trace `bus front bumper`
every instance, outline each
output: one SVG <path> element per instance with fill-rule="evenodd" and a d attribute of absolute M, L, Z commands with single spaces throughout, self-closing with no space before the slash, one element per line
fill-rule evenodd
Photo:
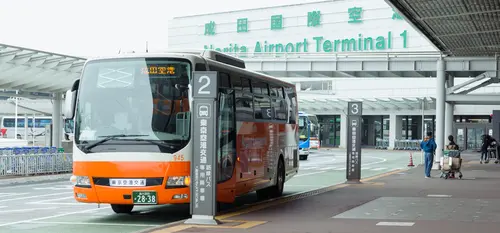
<path fill-rule="evenodd" d="M 190 194 L 190 190 L 189 186 L 170 187 L 166 187 L 162 181 L 159 185 L 130 187 L 116 186 L 110 186 L 109 184 L 99 185 L 95 185 L 93 181 L 90 185 L 74 185 L 74 197 L 76 201 L 84 203 L 95 203 L 118 204 L 140 204 L 147 205 L 170 204 L 176 204 L 189 203 L 190 199 L 189 194 Z M 141 193 L 147 195 L 146 203 L 137 203 L 138 198 Z M 152 183 L 148 178 L 146 183 Z"/>

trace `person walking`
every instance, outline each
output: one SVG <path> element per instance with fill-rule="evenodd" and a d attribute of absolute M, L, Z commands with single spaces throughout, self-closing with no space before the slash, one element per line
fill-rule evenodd
<path fill-rule="evenodd" d="M 427 132 L 427 136 L 424 139 L 420 144 L 421 149 L 424 151 L 425 159 L 424 168 L 425 174 L 425 178 L 431 178 L 431 171 L 434 159 L 434 154 L 437 147 L 437 145 L 433 137 L 432 132 Z"/>

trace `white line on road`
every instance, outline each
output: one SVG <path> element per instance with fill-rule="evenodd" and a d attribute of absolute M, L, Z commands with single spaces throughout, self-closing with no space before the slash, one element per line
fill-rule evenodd
<path fill-rule="evenodd" d="M 339 171 L 346 170 L 346 168 L 344 167 L 342 168 L 336 168 L 333 170 Z"/>
<path fill-rule="evenodd" d="M 89 205 L 86 203 L 78 203 L 80 202 L 72 203 L 65 203 L 49 202 L 45 202 L 41 203 L 26 203 L 29 204 L 46 205 L 60 205 L 65 206 L 63 205 L 78 206 Z"/>
<path fill-rule="evenodd" d="M 68 196 L 70 197 L 66 197 L 51 199 L 47 199 L 33 202 L 29 202 L 26 204 L 46 204 L 48 202 L 63 200 L 75 198 L 72 196 Z"/>
<path fill-rule="evenodd" d="M 315 172 L 303 174 L 296 175 L 295 177 L 300 177 L 312 175 L 317 174 L 324 173 L 327 171 L 322 171 L 318 172 Z"/>
<path fill-rule="evenodd" d="M 65 192 L 61 193 L 56 193 L 40 195 L 24 197 L 10 199 L 6 199 L 0 200 L 0 202 L 6 202 L 18 200 L 22 200 L 27 199 L 36 198 L 49 196 L 53 196 L 67 194 L 71 194 L 74 192 Z"/>
<path fill-rule="evenodd" d="M 378 171 L 388 169 L 384 167 L 382 167 L 378 168 L 370 169 L 373 171 Z"/>
<path fill-rule="evenodd" d="M 431 197 L 450 197 L 453 195 L 444 195 L 434 194 L 436 195 L 431 194 L 426 196 Z"/>
<path fill-rule="evenodd" d="M 7 208 L 7 206 L 0 206 L 0 210 L 2 208 Z"/>
<path fill-rule="evenodd" d="M 287 187 L 319 187 L 323 185 L 321 185 L 284 185 Z"/>
<path fill-rule="evenodd" d="M 0 190 L 8 189 L 25 188 L 30 187 L 47 186 L 51 186 L 55 184 L 60 184 L 64 183 L 68 184 L 69 183 L 69 179 L 68 177 L 68 181 L 63 181 L 51 182 L 36 184 L 28 184 L 30 185 L 23 184 L 11 186 L 4 187 L 0 187 Z"/>
<path fill-rule="evenodd" d="M 136 227 L 154 227 L 159 226 L 161 225 L 143 224 L 131 224 L 111 223 L 96 223 L 76 222 L 52 222 L 38 221 L 34 221 L 32 222 L 28 222 L 31 224 L 46 224 L 65 225 L 93 225 L 112 226 L 117 226 Z"/>
<path fill-rule="evenodd" d="M 379 226 L 413 226 L 414 224 L 414 222 L 380 222 L 375 225 Z"/>
<path fill-rule="evenodd" d="M 3 198 L 10 196 L 19 196 L 28 194 L 30 193 L 0 193 L 0 197 Z"/>
<path fill-rule="evenodd" d="M 94 209 L 79 211 L 65 213 L 43 217 L 30 219 L 19 221 L 0 224 L 0 227 L 14 225 L 24 223 L 30 223 L 36 221 L 42 220 L 55 218 L 60 217 L 77 214 L 93 212 L 93 211 L 97 211 L 105 209 L 109 209 L 112 207 L 104 207 L 102 208 Z"/>
<path fill-rule="evenodd" d="M 47 207 L 43 208 L 36 208 L 24 209 L 20 209 L 6 210 L 0 211 L 0 214 L 5 213 L 23 212 L 29 212 L 39 210 L 43 210 L 56 209 L 59 207 Z"/>

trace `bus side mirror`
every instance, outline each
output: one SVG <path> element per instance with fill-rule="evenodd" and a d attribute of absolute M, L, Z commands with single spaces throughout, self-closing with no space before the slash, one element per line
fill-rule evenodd
<path fill-rule="evenodd" d="M 64 106 L 64 114 L 63 114 L 65 119 L 73 119 L 75 111 L 77 94 L 78 92 L 79 80 L 76 80 L 73 84 L 72 88 L 66 92 Z"/>

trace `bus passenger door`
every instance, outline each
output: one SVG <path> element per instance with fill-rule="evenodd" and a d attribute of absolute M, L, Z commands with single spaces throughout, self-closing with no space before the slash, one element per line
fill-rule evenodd
<path fill-rule="evenodd" d="M 219 195 L 224 196 L 224 199 L 229 198 L 234 198 L 235 192 L 230 190 L 236 189 L 236 180 L 234 176 L 236 161 L 236 127 L 234 109 L 234 91 L 227 89 L 221 89 L 219 93 L 218 105 L 219 107 L 218 125 L 219 141 L 217 155 L 218 171 Z"/>

